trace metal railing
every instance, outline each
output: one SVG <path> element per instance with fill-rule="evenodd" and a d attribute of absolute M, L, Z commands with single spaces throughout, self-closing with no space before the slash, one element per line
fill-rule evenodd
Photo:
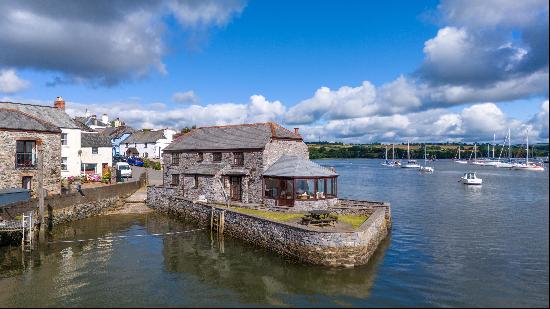
<path fill-rule="evenodd" d="M 15 164 L 17 168 L 33 168 L 37 167 L 37 163 L 36 156 L 34 153 L 30 152 L 17 152 L 16 155 L 15 160 Z"/>

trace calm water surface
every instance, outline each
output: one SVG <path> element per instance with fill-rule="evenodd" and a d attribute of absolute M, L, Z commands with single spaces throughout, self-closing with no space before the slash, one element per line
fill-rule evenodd
<path fill-rule="evenodd" d="M 294 263 L 271 253 L 226 237 L 223 243 L 212 239 L 207 231 L 198 231 L 169 236 L 162 233 L 193 230 L 198 227 L 190 223 L 179 222 L 158 214 L 103 216 L 56 227 L 48 238 L 52 242 L 31 254 L 22 255 L 20 248 L 0 248 L 0 306 L 315 306 L 549 306 L 549 177 L 547 171 L 542 173 L 503 170 L 487 167 L 471 167 L 443 161 L 435 162 L 436 173 L 432 175 L 421 175 L 416 171 L 381 167 L 378 160 L 321 160 L 321 164 L 335 166 L 340 174 L 339 195 L 347 198 L 391 201 L 394 223 L 392 232 L 368 265 L 351 269 L 331 269 Z M 456 181 L 466 169 L 476 169 L 485 182 L 482 187 L 466 187 Z M 82 242 L 59 242 L 73 239 L 92 239 Z"/>

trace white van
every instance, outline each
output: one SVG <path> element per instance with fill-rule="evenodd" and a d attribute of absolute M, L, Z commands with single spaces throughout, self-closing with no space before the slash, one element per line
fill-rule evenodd
<path fill-rule="evenodd" d="M 132 171 L 128 163 L 124 162 L 118 162 L 117 161 L 116 166 L 117 173 L 120 172 L 121 177 L 126 178 L 131 178 L 132 176 Z"/>

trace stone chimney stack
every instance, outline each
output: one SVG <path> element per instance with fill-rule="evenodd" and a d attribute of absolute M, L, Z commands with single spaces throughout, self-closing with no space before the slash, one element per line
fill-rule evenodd
<path fill-rule="evenodd" d="M 65 111 L 65 102 L 61 96 L 59 96 L 55 99 L 54 103 L 54 107 L 59 109 L 63 111 Z"/>
<path fill-rule="evenodd" d="M 298 135 L 299 135 L 299 128 L 295 127 L 297 128 L 294 128 L 294 133 Z"/>
<path fill-rule="evenodd" d="M 102 116 L 102 122 L 106 124 L 109 124 L 109 120 L 108 115 L 104 113 Z"/>

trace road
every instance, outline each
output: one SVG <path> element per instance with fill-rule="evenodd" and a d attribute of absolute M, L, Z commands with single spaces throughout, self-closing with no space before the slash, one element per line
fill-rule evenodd
<path fill-rule="evenodd" d="M 142 173 L 147 172 L 148 179 L 149 185 L 162 185 L 162 171 L 160 170 L 154 170 L 150 168 L 145 169 L 144 167 L 131 166 L 132 172 L 132 178 L 128 180 L 131 181 L 137 181 Z"/>

